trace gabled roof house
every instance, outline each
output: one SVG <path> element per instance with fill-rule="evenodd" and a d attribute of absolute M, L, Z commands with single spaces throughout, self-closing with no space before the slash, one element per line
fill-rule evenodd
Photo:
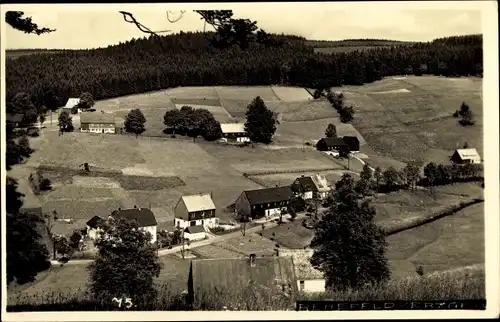
<path fill-rule="evenodd" d="M 242 193 L 235 202 L 235 211 L 238 216 L 244 218 L 254 218 L 278 216 L 286 211 L 289 204 L 294 199 L 295 195 L 290 186 L 280 186 L 282 187 L 267 188 L 254 190 L 244 191 Z"/>

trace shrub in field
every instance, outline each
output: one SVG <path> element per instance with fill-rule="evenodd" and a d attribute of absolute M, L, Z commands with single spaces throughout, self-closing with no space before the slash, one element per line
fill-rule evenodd
<path fill-rule="evenodd" d="M 325 136 L 328 138 L 335 138 L 337 137 L 337 133 L 335 125 L 330 123 L 327 127 L 325 131 Z"/>

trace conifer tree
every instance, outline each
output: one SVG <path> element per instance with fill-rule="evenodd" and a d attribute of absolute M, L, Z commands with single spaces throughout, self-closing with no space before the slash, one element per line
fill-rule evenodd
<path fill-rule="evenodd" d="M 251 141 L 264 143 L 268 144 L 272 142 L 272 138 L 275 133 L 276 129 L 274 116 L 272 111 L 267 108 L 263 100 L 258 96 L 247 106 L 245 129 Z"/>

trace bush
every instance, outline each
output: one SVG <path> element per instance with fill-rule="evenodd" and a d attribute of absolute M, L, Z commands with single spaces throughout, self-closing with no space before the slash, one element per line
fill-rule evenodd
<path fill-rule="evenodd" d="M 49 179 L 45 178 L 43 178 L 40 183 L 39 185 L 39 189 L 42 191 L 48 191 L 52 190 L 52 188 L 51 181 Z"/>

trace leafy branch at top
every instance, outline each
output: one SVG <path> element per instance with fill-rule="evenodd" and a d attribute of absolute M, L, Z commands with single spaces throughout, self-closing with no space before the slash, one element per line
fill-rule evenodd
<path fill-rule="evenodd" d="M 33 34 L 40 35 L 46 33 L 51 33 L 57 30 L 44 27 L 40 28 L 37 24 L 32 22 L 32 17 L 23 17 L 25 12 L 19 11 L 7 11 L 5 17 L 5 22 L 15 29 L 22 31 L 28 34 Z"/>

